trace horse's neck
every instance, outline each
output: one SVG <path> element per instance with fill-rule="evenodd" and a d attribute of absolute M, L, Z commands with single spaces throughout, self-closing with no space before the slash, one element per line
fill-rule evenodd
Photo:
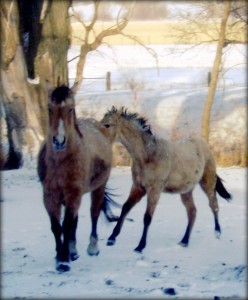
<path fill-rule="evenodd" d="M 121 142 L 127 149 L 133 161 L 141 163 L 146 161 L 148 160 L 152 144 L 151 137 L 147 136 L 145 133 L 141 133 L 139 129 L 135 128 L 135 126 L 122 126 L 121 130 L 120 131 L 120 138 Z"/>

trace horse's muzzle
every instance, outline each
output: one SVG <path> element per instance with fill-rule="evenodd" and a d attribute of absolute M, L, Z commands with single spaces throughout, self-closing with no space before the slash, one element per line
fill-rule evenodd
<path fill-rule="evenodd" d="M 54 136 L 53 139 L 53 146 L 55 150 L 60 151 L 65 149 L 66 142 L 66 138 L 65 136 L 62 142 L 59 142 L 57 138 Z"/>

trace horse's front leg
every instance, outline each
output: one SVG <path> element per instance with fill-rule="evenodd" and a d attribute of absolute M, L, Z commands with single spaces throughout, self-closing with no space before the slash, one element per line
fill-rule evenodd
<path fill-rule="evenodd" d="M 62 228 L 59 221 L 59 220 L 60 219 L 53 215 L 50 215 L 51 229 L 53 233 L 55 238 L 56 248 L 56 264 L 57 266 L 57 262 L 61 260 L 62 255 L 62 251 L 63 245 L 61 240 Z"/>
<path fill-rule="evenodd" d="M 72 224 L 72 228 L 70 232 L 69 242 L 69 246 L 70 258 L 73 262 L 74 261 L 79 258 L 79 255 L 76 246 L 76 232 L 78 220 L 78 213 L 74 219 L 73 218 Z"/>
<path fill-rule="evenodd" d="M 146 245 L 147 235 L 150 224 L 152 220 L 152 217 L 158 202 L 161 192 L 161 191 L 154 190 L 150 190 L 149 192 L 148 190 L 147 208 L 144 217 L 144 227 L 141 239 L 138 246 L 133 250 L 137 252 L 142 252 Z"/>
<path fill-rule="evenodd" d="M 76 245 L 76 233 L 78 218 L 78 211 L 80 206 L 81 200 L 81 192 L 71 188 L 71 193 L 67 193 L 64 198 L 65 208 L 65 214 L 63 223 L 62 227 L 63 239 L 62 251 L 60 256 L 60 260 L 57 261 L 57 270 L 61 272 L 65 272 L 70 270 L 70 260 L 76 260 L 79 256 L 77 252 Z"/>
<path fill-rule="evenodd" d="M 146 193 L 145 189 L 139 186 L 137 186 L 133 185 L 129 196 L 127 200 L 124 204 L 122 208 L 122 211 L 118 221 L 111 235 L 108 239 L 107 244 L 109 246 L 111 246 L 115 244 L 116 238 L 120 233 L 122 227 L 124 222 L 125 218 L 134 205 L 137 204 Z"/>
<path fill-rule="evenodd" d="M 97 224 L 102 205 L 103 204 L 104 196 L 105 184 L 97 189 L 91 192 L 91 216 L 92 228 L 90 236 L 90 242 L 87 249 L 87 253 L 91 256 L 97 256 L 100 252 L 98 244 Z"/>
<path fill-rule="evenodd" d="M 78 252 L 76 246 L 76 232 L 78 220 L 78 216 L 77 212 L 71 212 L 71 209 L 67 209 L 65 213 L 65 216 L 63 224 L 63 233 L 64 237 L 63 252 L 63 257 L 64 261 L 70 261 L 70 260 L 74 261 L 79 258 Z"/>
<path fill-rule="evenodd" d="M 53 200 L 59 197 L 56 197 L 52 198 L 45 194 L 44 199 L 44 204 L 50 218 L 51 225 L 51 229 L 53 233 L 55 238 L 56 248 L 56 258 L 55 256 L 56 262 L 56 269 L 58 269 L 59 262 L 62 260 L 63 244 L 61 239 L 62 231 L 62 227 L 60 224 L 61 204 Z"/>

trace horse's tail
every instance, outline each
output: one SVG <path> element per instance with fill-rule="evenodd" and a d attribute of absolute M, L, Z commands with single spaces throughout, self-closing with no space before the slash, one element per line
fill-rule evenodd
<path fill-rule="evenodd" d="M 110 205 L 120 208 L 122 206 L 116 202 L 116 201 L 112 199 L 113 194 L 109 193 L 106 189 L 104 192 L 104 200 L 101 208 L 104 213 L 106 217 L 109 222 L 114 222 L 118 221 L 119 217 L 115 216 L 112 212 Z"/>
<path fill-rule="evenodd" d="M 230 201 L 232 198 L 231 194 L 227 191 L 222 182 L 223 180 L 217 175 L 216 174 L 217 178 L 216 186 L 215 188 L 217 192 L 220 196 L 228 201 Z"/>

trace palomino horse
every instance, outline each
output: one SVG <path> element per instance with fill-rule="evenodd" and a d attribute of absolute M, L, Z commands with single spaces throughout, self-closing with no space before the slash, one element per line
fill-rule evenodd
<path fill-rule="evenodd" d="M 196 216 L 196 209 L 193 200 L 192 192 L 198 182 L 209 199 L 209 204 L 214 216 L 216 236 L 219 236 L 221 231 L 218 219 L 218 212 L 219 210 L 216 195 L 216 190 L 219 195 L 227 200 L 231 200 L 231 195 L 227 192 L 216 172 L 216 168 L 214 158 L 207 143 L 203 140 L 194 138 L 178 142 L 174 142 L 162 139 L 155 138 L 146 120 L 140 117 L 135 113 L 128 113 L 124 108 L 117 110 L 114 106 L 112 109 L 106 113 L 101 121 L 102 124 L 108 132 L 110 139 L 121 142 L 127 149 L 132 159 L 132 171 L 133 183 L 128 200 L 123 204 L 121 215 L 111 235 L 108 240 L 107 245 L 114 245 L 115 241 L 121 230 L 125 217 L 134 205 L 138 203 L 145 194 L 147 194 L 147 206 L 144 218 L 144 227 L 141 239 L 135 251 L 142 252 L 146 245 L 147 234 L 150 223 L 161 193 L 179 193 L 188 215 L 188 223 L 185 234 L 179 244 L 187 247 Z"/>
<path fill-rule="evenodd" d="M 76 247 L 76 231 L 78 219 L 78 212 L 83 194 L 91 191 L 91 211 L 92 229 L 90 237 L 90 242 L 87 251 L 89 255 L 98 255 L 99 251 L 98 245 L 97 226 L 98 217 L 102 209 L 109 221 L 117 221 L 117 218 L 112 215 L 109 206 L 111 199 L 105 189 L 106 184 L 110 174 L 112 159 L 112 151 L 110 143 L 99 130 L 98 122 L 90 120 L 85 120 L 77 121 L 75 111 L 75 103 L 72 91 L 66 86 L 60 86 L 53 90 L 48 91 L 49 132 L 46 140 L 42 146 L 38 158 L 38 174 L 43 187 L 43 195 L 45 207 L 50 218 L 51 224 L 51 229 L 54 235 L 56 244 L 56 270 L 63 272 L 70 270 L 70 260 L 75 261 L 79 256 Z M 62 226 L 60 225 L 61 208 L 63 204 L 65 208 L 64 220 Z"/>

